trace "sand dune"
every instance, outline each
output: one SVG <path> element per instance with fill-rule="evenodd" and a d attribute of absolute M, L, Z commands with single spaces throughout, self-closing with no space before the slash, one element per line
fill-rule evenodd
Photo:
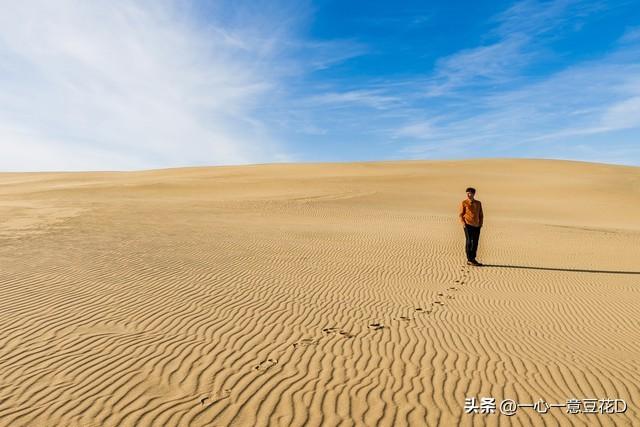
<path fill-rule="evenodd" d="M 123 172 L 0 174 L 0 426 L 233 426 L 640 425 L 640 332 L 639 323 L 640 289 L 640 168 L 551 160 L 487 159 L 463 161 L 409 161 L 333 164 L 281 164 Z M 569 398 L 625 399 L 627 412 L 614 414 L 571 414 L 558 406 L 541 415 L 532 408 L 520 408 L 515 415 L 464 413 L 465 398 L 489 397 L 527 402 L 565 403 Z M 468 184 L 476 187 L 486 215 L 478 258 L 491 266 L 476 268 L 464 266 L 464 236 L 455 214 Z"/>

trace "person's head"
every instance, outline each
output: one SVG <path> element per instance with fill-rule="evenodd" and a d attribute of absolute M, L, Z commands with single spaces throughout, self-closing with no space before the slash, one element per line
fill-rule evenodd
<path fill-rule="evenodd" d="M 473 200 L 476 192 L 475 188 L 471 187 L 468 187 L 466 190 L 467 197 L 469 200 Z"/>

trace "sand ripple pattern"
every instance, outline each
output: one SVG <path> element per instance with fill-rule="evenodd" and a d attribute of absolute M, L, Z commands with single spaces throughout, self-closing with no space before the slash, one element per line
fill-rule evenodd
<path fill-rule="evenodd" d="M 480 257 L 489 267 L 471 268 L 463 264 L 463 232 L 450 213 L 441 212 L 447 196 L 425 204 L 410 192 L 438 199 L 436 186 L 429 187 L 433 172 L 409 162 L 337 168 L 324 178 L 318 166 L 294 167 L 286 174 L 275 168 L 195 169 L 126 175 L 92 174 L 93 187 L 77 185 L 77 175 L 48 175 L 18 183 L 13 175 L 0 194 L 3 201 L 20 197 L 49 206 L 78 207 L 80 213 L 48 223 L 41 232 L 3 238 L 0 250 L 0 426 L 281 426 L 640 425 L 640 333 L 637 310 L 640 302 L 639 231 L 620 227 L 552 225 L 541 212 L 536 218 L 499 210 L 482 231 Z M 464 414 L 465 397 L 513 398 L 521 402 L 564 402 L 570 398 L 622 398 L 630 405 L 624 414 L 608 415 L 567 414 L 559 408 L 543 415 L 526 409 L 513 416 Z M 487 173 L 484 186 L 509 195 L 502 178 Z"/>

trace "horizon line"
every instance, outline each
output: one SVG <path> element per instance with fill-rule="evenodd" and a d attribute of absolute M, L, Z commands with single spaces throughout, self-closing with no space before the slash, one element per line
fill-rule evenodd
<path fill-rule="evenodd" d="M 389 159 L 367 160 L 323 161 L 280 161 L 251 163 L 199 165 L 172 166 L 146 169 L 118 169 L 72 170 L 33 170 L 11 171 L 0 171 L 0 174 L 28 174 L 51 173 L 128 173 L 186 169 L 220 168 L 241 167 L 287 165 L 335 165 L 358 164 L 393 163 L 408 163 L 425 162 L 434 163 L 457 162 L 498 161 L 545 161 L 577 163 L 606 166 L 612 166 L 634 168 L 640 168 L 640 165 L 627 164 L 573 159 L 553 158 L 535 157 L 474 157 L 476 158 L 426 159 Z"/>

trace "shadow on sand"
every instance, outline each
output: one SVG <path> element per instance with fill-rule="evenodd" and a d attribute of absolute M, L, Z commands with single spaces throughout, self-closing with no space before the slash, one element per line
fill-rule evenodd
<path fill-rule="evenodd" d="M 628 271 L 606 270 L 579 269 L 556 268 L 546 267 L 523 266 L 517 265 L 510 265 L 488 264 L 483 264 L 483 267 L 515 268 L 524 269 L 542 270 L 553 271 L 577 272 L 594 273 L 617 274 L 640 275 L 640 271 Z"/>

